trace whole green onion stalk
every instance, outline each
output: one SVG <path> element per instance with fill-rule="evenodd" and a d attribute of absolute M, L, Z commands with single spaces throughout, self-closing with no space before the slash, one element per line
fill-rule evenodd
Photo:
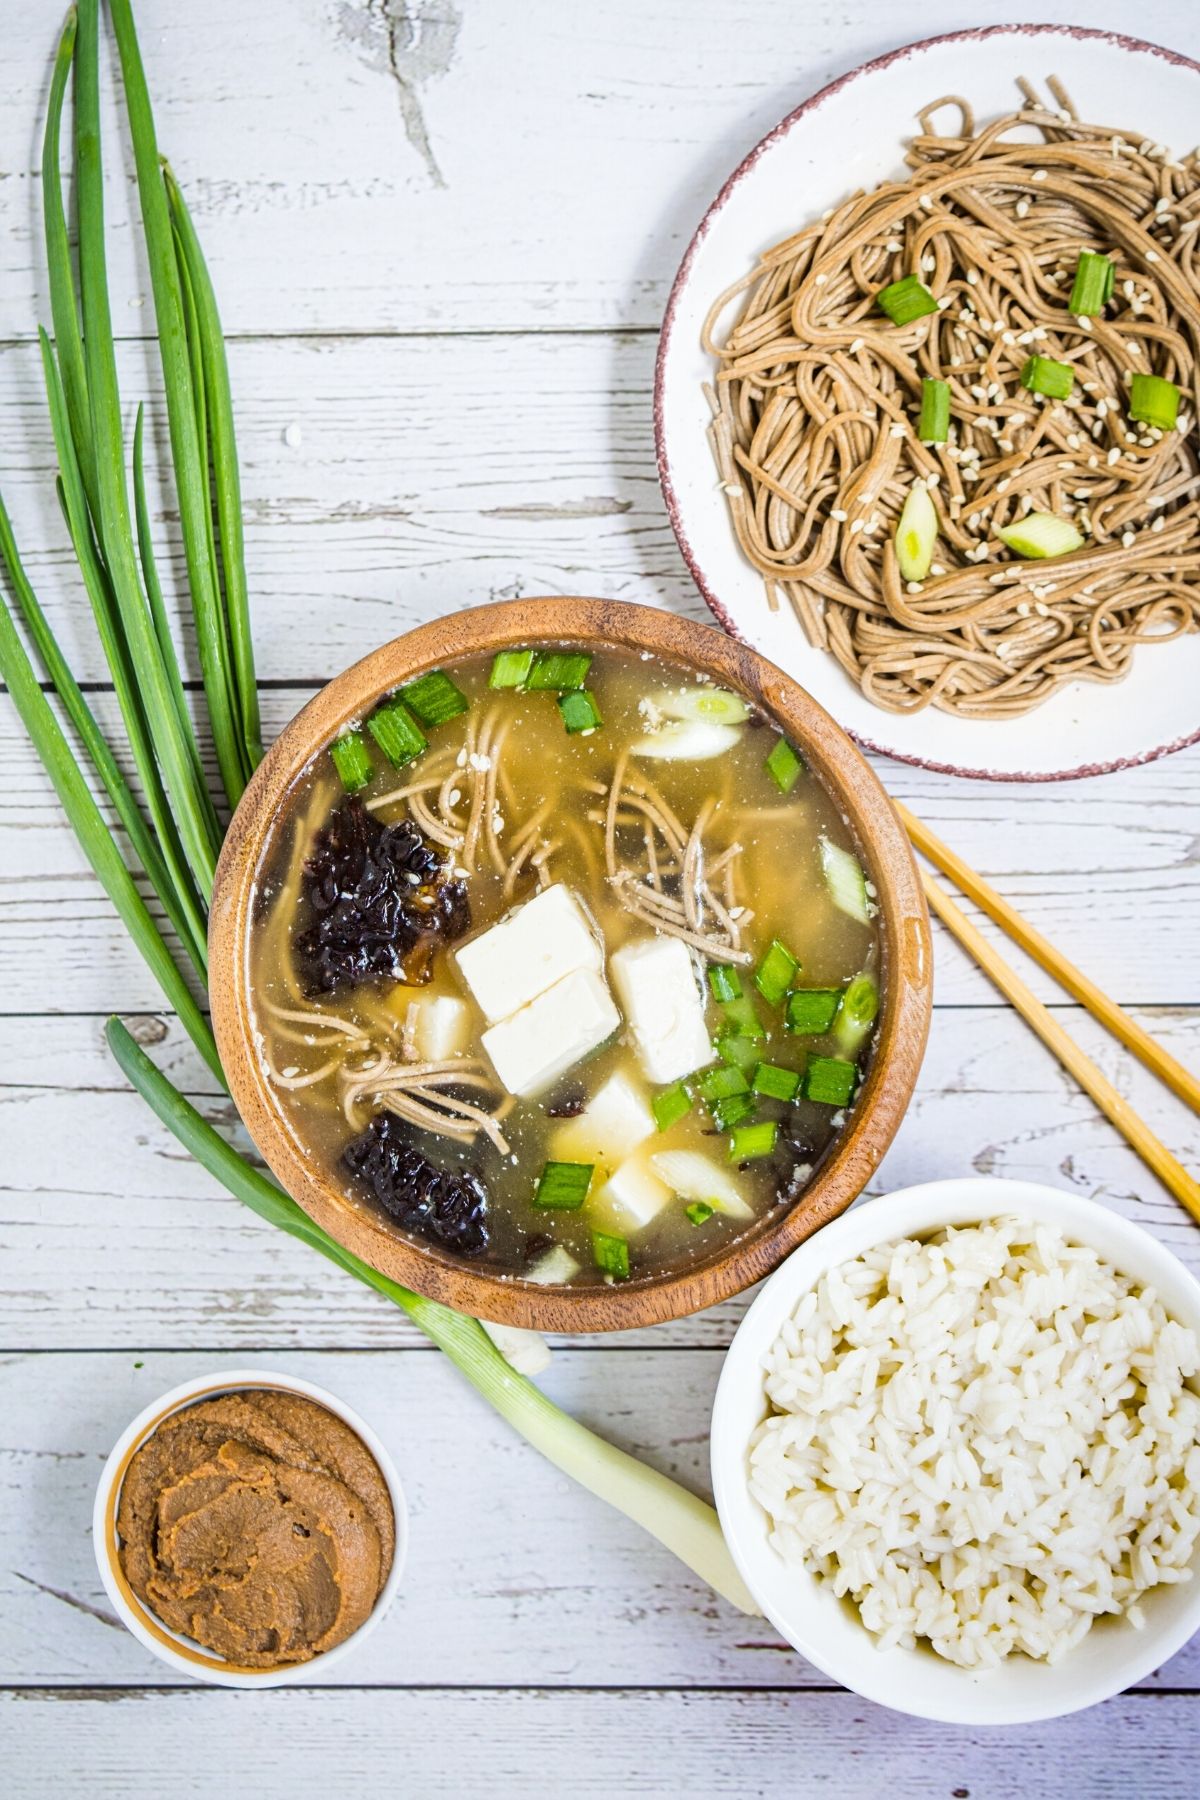
<path fill-rule="evenodd" d="M 39 332 L 49 415 L 58 459 L 58 495 L 118 702 L 135 791 L 65 660 L 30 584 L 1 498 L 0 557 L 11 596 L 75 744 L 38 678 L 7 602 L 0 594 L 0 673 L 86 855 L 132 937 L 209 1070 L 225 1085 L 211 1027 L 195 990 L 207 973 L 207 908 L 222 835 L 221 809 L 235 805 L 262 753 L 245 569 L 237 454 L 225 348 L 211 279 L 182 192 L 158 151 L 151 105 L 129 0 L 107 0 L 125 93 L 166 399 L 171 455 L 207 724 L 216 752 L 222 791 L 219 803 L 209 792 L 158 572 L 145 483 L 143 412 L 138 406 L 128 469 L 107 280 L 99 88 L 99 0 L 82 0 L 67 13 L 54 64 L 43 145 L 42 198 L 53 336 Z M 170 1131 L 237 1199 L 403 1309 L 501 1415 L 556 1466 L 645 1528 L 736 1607 L 757 1610 L 733 1566 L 714 1509 L 566 1416 L 507 1363 L 478 1322 L 408 1291 L 351 1254 L 211 1127 L 141 1050 L 118 1019 L 111 1019 L 106 1036 L 121 1069 Z M 68 83 L 74 91 L 73 183 L 79 222 L 77 263 L 72 256 L 61 183 L 61 126 Z M 174 936 L 175 952 L 142 894 L 149 886 Z M 101 787 L 120 827 L 112 829 L 92 790 Z"/>

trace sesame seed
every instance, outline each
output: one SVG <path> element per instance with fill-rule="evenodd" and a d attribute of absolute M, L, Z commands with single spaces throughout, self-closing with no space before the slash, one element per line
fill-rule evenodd
<path fill-rule="evenodd" d="M 1153 533 L 1161 532 L 1165 526 L 1165 520 L 1161 513 L 1152 521 L 1150 528 Z"/>
<path fill-rule="evenodd" d="M 862 531 L 864 522 L 861 520 L 856 520 L 851 523 L 849 528 L 852 535 Z"/>
<path fill-rule="evenodd" d="M 1030 202 L 1026 199 L 1022 199 L 1017 202 L 1015 209 L 1016 217 L 1023 218 L 1028 214 L 1030 207 Z"/>
<path fill-rule="evenodd" d="M 1156 263 L 1160 260 L 1158 254 L 1153 251 L 1147 251 L 1145 255 L 1145 260 L 1149 263 Z"/>
<path fill-rule="evenodd" d="M 933 253 L 929 253 L 922 256 L 920 263 L 920 267 L 923 272 L 932 272 L 936 266 L 936 258 Z"/>
<path fill-rule="evenodd" d="M 1080 449 L 1082 445 L 1082 440 L 1078 433 L 1069 433 L 1066 438 L 1066 442 L 1069 447 L 1074 450 Z"/>
<path fill-rule="evenodd" d="M 890 436 L 894 438 L 903 438 L 906 434 L 907 427 L 902 423 L 893 423 L 890 428 Z"/>
<path fill-rule="evenodd" d="M 820 272 L 815 275 L 814 279 L 815 285 L 819 286 L 824 285 L 828 279 L 827 273 Z"/>
<path fill-rule="evenodd" d="M 864 339 L 860 337 L 853 340 L 849 346 L 849 352 L 854 355 L 863 348 Z"/>
<path fill-rule="evenodd" d="M 1082 315 L 1075 315 L 1075 321 L 1079 329 L 1085 331 L 1091 331 L 1091 326 L 1090 319 Z"/>
<path fill-rule="evenodd" d="M 926 475 L 925 480 L 926 487 L 931 490 L 937 487 L 941 479 L 941 472 L 936 470 Z"/>
<path fill-rule="evenodd" d="M 1136 541 L 1136 534 L 1131 530 L 1127 530 L 1122 534 L 1121 541 L 1123 547 L 1127 549 L 1133 547 Z"/>
<path fill-rule="evenodd" d="M 729 497 L 740 499 L 744 497 L 743 490 L 739 484 L 733 483 L 724 484 L 724 491 Z"/>
<path fill-rule="evenodd" d="M 921 583 L 916 581 L 910 581 L 906 583 L 906 591 L 911 594 L 919 594 L 922 590 Z"/>
<path fill-rule="evenodd" d="M 845 522 L 848 516 L 845 510 L 839 508 L 833 509 L 829 515 L 831 519 L 840 523 Z"/>
<path fill-rule="evenodd" d="M 944 565 L 933 563 L 930 567 L 930 573 L 934 576 L 943 576 L 946 572 Z"/>
<path fill-rule="evenodd" d="M 923 210 L 930 211 L 934 209 L 934 201 L 931 195 L 926 194 L 919 197 L 918 203 Z"/>
<path fill-rule="evenodd" d="M 895 254 L 900 253 L 903 247 L 900 240 L 892 239 L 885 244 L 885 249 L 888 253 Z"/>
<path fill-rule="evenodd" d="M 997 493 L 1003 493 L 1009 488 L 1010 484 L 1009 478 L 1005 478 L 997 484 Z"/>
<path fill-rule="evenodd" d="M 968 270 L 966 277 L 967 283 L 972 286 L 977 285 L 978 279 L 978 272 L 975 270 Z"/>
<path fill-rule="evenodd" d="M 1107 462 L 1109 466 L 1113 466 L 1121 460 L 1122 452 L 1119 447 L 1115 446 L 1107 452 Z"/>
<path fill-rule="evenodd" d="M 1047 171 L 1043 168 L 1034 170 L 1032 178 L 1035 182 L 1041 182 L 1046 180 L 1047 176 Z"/>
<path fill-rule="evenodd" d="M 1016 610 L 1019 615 L 1023 617 L 1028 617 L 1031 610 L 1030 602 L 1022 601 L 1017 604 Z"/>

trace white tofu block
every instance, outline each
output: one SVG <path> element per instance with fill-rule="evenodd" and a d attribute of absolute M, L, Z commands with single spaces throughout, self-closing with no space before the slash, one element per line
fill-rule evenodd
<path fill-rule="evenodd" d="M 712 1060 L 714 1053 L 704 1022 L 704 1001 L 687 948 L 678 938 L 653 936 L 627 942 L 610 957 L 610 973 L 634 1035 L 636 1049 L 644 1073 L 655 1084 L 672 1083 Z"/>
<path fill-rule="evenodd" d="M 551 1362 L 551 1351 L 544 1337 L 539 1332 L 481 1320 L 483 1329 L 515 1372 L 531 1377 L 542 1374 Z"/>
<path fill-rule="evenodd" d="M 553 1155 L 559 1160 L 597 1163 L 609 1169 L 617 1167 L 643 1142 L 656 1133 L 655 1121 L 642 1091 L 626 1074 L 619 1071 L 602 1084 L 580 1115 L 563 1123 L 553 1138 Z"/>
<path fill-rule="evenodd" d="M 521 1009 L 483 1033 L 480 1040 L 506 1090 L 523 1098 L 541 1093 L 612 1034 L 620 1024 L 620 1016 L 601 975 L 590 969 L 573 971 Z"/>
<path fill-rule="evenodd" d="M 639 1157 L 623 1163 L 597 1193 L 594 1204 L 596 1210 L 619 1232 L 625 1235 L 645 1229 L 665 1206 L 674 1199 L 673 1190 Z"/>
<path fill-rule="evenodd" d="M 580 1263 L 561 1245 L 555 1245 L 528 1271 L 524 1278 L 530 1282 L 540 1285 L 568 1285 L 580 1271 Z"/>
<path fill-rule="evenodd" d="M 466 1002 L 454 995 L 427 995 L 410 1003 L 416 1014 L 413 1041 L 418 1057 L 426 1062 L 447 1060 L 462 1054 L 469 1043 L 471 1027 L 471 1013 Z"/>
<path fill-rule="evenodd" d="M 603 950 L 587 917 L 571 889 L 558 882 L 513 910 L 495 925 L 458 949 L 456 958 L 459 971 L 490 1024 L 505 1019 L 571 973 L 581 969 L 603 970 Z"/>

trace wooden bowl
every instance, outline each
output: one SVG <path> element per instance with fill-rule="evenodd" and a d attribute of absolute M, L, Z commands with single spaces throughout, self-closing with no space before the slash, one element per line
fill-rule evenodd
<path fill-rule="evenodd" d="M 279 1181 L 319 1225 L 358 1256 L 410 1289 L 478 1317 L 533 1329 L 579 1332 L 641 1327 L 712 1306 L 767 1276 L 796 1245 L 851 1204 L 874 1173 L 908 1106 L 926 1042 L 931 1008 L 932 968 L 928 914 L 908 838 L 876 776 L 842 730 L 797 684 L 753 650 L 709 626 L 654 609 L 592 599 L 544 598 L 479 607 L 427 624 L 379 648 L 324 687 L 283 731 L 259 767 L 235 813 L 220 857 L 210 918 L 210 998 L 217 1045 L 234 1100 L 254 1142 Z M 550 1288 L 495 1274 L 412 1239 L 347 1198 L 304 1151 L 277 1106 L 254 1050 L 246 943 L 257 872 L 273 824 L 293 784 L 318 750 L 401 682 L 465 655 L 555 641 L 647 651 L 705 673 L 764 709 L 792 738 L 851 823 L 879 898 L 882 953 L 880 1021 L 868 1073 L 846 1127 L 797 1203 L 769 1212 L 740 1238 L 680 1272 L 587 1289 Z"/>

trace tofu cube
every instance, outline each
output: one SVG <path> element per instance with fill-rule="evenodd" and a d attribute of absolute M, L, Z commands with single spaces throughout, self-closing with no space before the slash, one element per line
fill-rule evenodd
<path fill-rule="evenodd" d="M 603 970 L 603 949 L 590 922 L 571 889 L 558 882 L 515 909 L 497 923 L 461 947 L 455 955 L 459 972 L 490 1024 L 507 1018 L 557 984 L 565 976 L 580 970 Z"/>
<path fill-rule="evenodd" d="M 620 1016 L 601 975 L 588 968 L 568 974 L 539 996 L 482 1034 L 481 1042 L 506 1090 L 521 1097 L 532 1097 L 544 1091 L 584 1057 L 604 1042 L 620 1025 Z"/>
<path fill-rule="evenodd" d="M 415 1017 L 413 1041 L 418 1057 L 425 1061 L 444 1061 L 463 1054 L 469 1043 L 471 1028 L 470 1010 L 466 1002 L 454 995 L 437 994 L 424 996 L 411 1002 Z"/>
<path fill-rule="evenodd" d="M 672 1189 L 639 1157 L 622 1164 L 598 1192 L 593 1203 L 596 1214 L 623 1236 L 644 1230 L 674 1197 Z"/>
<path fill-rule="evenodd" d="M 561 1245 L 555 1245 L 530 1268 L 524 1277 L 527 1281 L 540 1285 L 568 1285 L 580 1271 L 580 1263 Z"/>
<path fill-rule="evenodd" d="M 629 941 L 613 954 L 609 962 L 612 979 L 634 1035 L 636 1050 L 644 1073 L 654 1084 L 666 1084 L 684 1077 L 713 1059 L 714 1052 L 705 1026 L 704 1000 L 687 947 L 678 938 L 654 936 Z"/>
<path fill-rule="evenodd" d="M 656 1133 L 655 1121 L 642 1091 L 628 1075 L 619 1071 L 602 1084 L 580 1115 L 564 1122 L 554 1136 L 553 1153 L 558 1160 L 592 1162 L 610 1170 L 617 1167 L 643 1142 Z"/>

